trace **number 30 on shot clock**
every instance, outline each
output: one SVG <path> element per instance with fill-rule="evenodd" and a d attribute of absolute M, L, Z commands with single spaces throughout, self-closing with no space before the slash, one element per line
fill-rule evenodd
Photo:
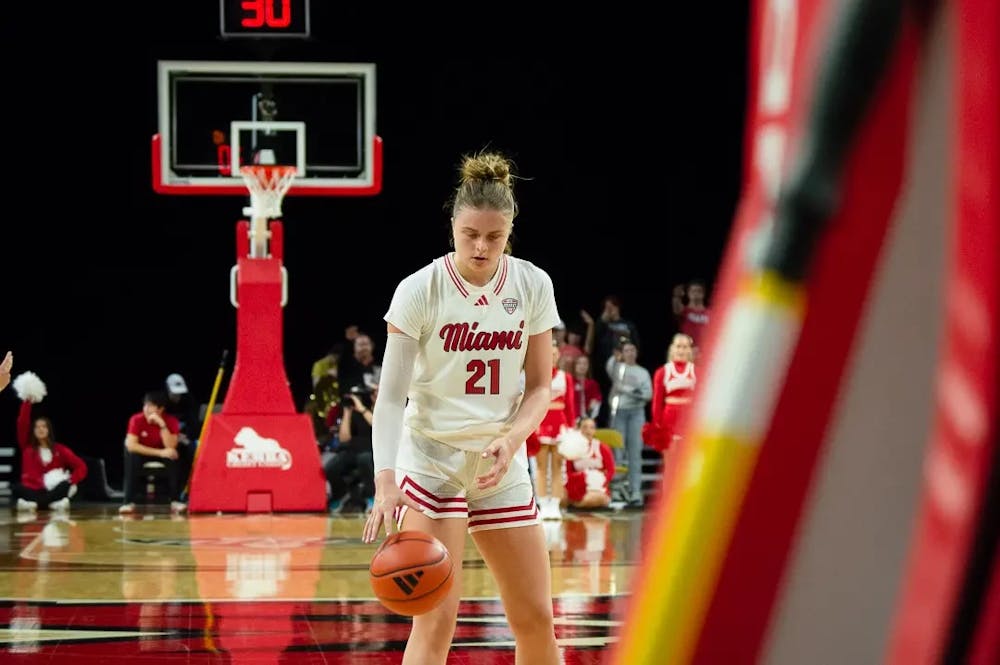
<path fill-rule="evenodd" d="M 220 0 L 220 35 L 225 38 L 252 37 L 269 37 L 308 38 L 310 30 L 309 11 L 310 0 Z"/>

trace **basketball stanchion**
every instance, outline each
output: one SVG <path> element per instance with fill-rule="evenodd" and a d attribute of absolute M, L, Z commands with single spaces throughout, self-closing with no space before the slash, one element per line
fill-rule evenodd
<path fill-rule="evenodd" d="M 193 473 L 193 469 L 203 445 L 205 432 L 209 421 L 211 417 L 225 370 L 226 363 L 228 355 L 228 350 L 224 350 L 222 355 L 214 384 L 209 399 L 192 462 L 192 473 L 188 474 L 183 494 L 187 495 L 190 489 L 190 484 Z"/>
<path fill-rule="evenodd" d="M 288 273 L 284 265 L 284 233 L 281 205 L 299 171 L 296 166 L 276 163 L 269 149 L 260 149 L 257 163 L 242 166 L 238 171 L 250 193 L 250 205 L 243 208 L 244 219 L 236 224 L 236 263 L 230 271 L 230 302 L 236 309 L 237 334 L 234 361 L 222 409 L 207 420 L 190 482 L 188 512 L 316 512 L 326 510 L 326 481 L 319 459 L 311 417 L 297 411 L 283 361 L 283 309 L 288 301 Z"/>
<path fill-rule="evenodd" d="M 160 60 L 157 64 L 158 131 L 152 136 L 151 169 L 153 191 L 164 195 L 243 196 L 234 230 L 234 262 L 229 265 L 229 304 L 235 309 L 236 337 L 231 352 L 225 393 L 218 398 L 221 406 L 205 420 L 189 479 L 188 513 L 326 512 L 328 498 L 312 417 L 298 409 L 284 363 L 284 309 L 289 303 L 289 271 L 285 264 L 285 226 L 281 207 L 285 196 L 366 197 L 382 192 L 383 141 L 377 134 L 376 64 L 371 62 L 281 62 L 261 61 Z M 330 144 L 330 136 L 353 136 L 350 151 Z M 323 99 L 324 104 L 301 104 L 307 99 Z M 205 150 L 189 150 L 204 143 Z M 211 88 L 210 99 L 202 92 Z"/>

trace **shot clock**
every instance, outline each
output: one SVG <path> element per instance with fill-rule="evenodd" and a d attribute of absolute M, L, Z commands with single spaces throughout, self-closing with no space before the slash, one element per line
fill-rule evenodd
<path fill-rule="evenodd" d="M 309 8 L 310 0 L 220 0 L 220 33 L 223 38 L 260 38 L 264 37 L 297 38 L 308 39 L 310 32 Z"/>

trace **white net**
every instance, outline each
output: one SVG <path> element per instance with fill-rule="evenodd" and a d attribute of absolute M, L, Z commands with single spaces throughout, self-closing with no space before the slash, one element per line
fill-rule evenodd
<path fill-rule="evenodd" d="M 296 174 L 295 166 L 258 164 L 241 167 L 240 172 L 250 192 L 250 206 L 244 209 L 244 213 L 254 218 L 280 218 L 282 214 L 281 207 L 282 201 Z"/>

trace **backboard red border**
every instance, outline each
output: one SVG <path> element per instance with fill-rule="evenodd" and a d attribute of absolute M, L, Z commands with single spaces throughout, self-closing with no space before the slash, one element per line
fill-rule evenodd
<path fill-rule="evenodd" d="M 376 65 L 368 62 L 207 61 L 162 60 L 157 63 L 158 127 L 152 139 L 152 165 L 153 189 L 158 193 L 176 195 L 247 195 L 245 184 L 239 174 L 239 149 L 233 150 L 231 173 L 215 173 L 213 165 L 204 175 L 183 175 L 174 172 L 174 159 L 177 149 L 178 111 L 175 107 L 179 80 L 212 80 L 215 84 L 252 82 L 259 87 L 290 80 L 313 82 L 351 83 L 357 86 L 358 148 L 360 153 L 354 166 L 361 169 L 356 176 L 332 177 L 320 174 L 325 169 L 330 171 L 330 165 L 319 165 L 315 174 L 305 160 L 305 119 L 298 118 L 272 122 L 273 118 L 258 119 L 251 110 L 251 118 L 232 118 L 230 132 L 235 138 L 241 129 L 293 131 L 299 144 L 296 149 L 297 160 L 298 176 L 286 195 L 295 196 L 369 196 L 381 192 L 382 168 L 382 141 L 375 131 L 376 95 Z"/>
<path fill-rule="evenodd" d="M 161 194 L 174 195 L 213 195 L 217 196 L 230 195 L 246 196 L 248 192 L 247 187 L 240 180 L 232 185 L 173 185 L 163 182 L 162 159 L 162 141 L 159 133 L 152 136 L 152 183 L 154 191 Z M 326 196 L 330 197 L 351 196 L 371 196 L 380 193 L 382 186 L 383 142 L 381 136 L 375 135 L 372 147 L 372 181 L 370 185 L 361 187 L 339 187 L 335 186 L 315 187 L 291 186 L 286 196 Z"/>

